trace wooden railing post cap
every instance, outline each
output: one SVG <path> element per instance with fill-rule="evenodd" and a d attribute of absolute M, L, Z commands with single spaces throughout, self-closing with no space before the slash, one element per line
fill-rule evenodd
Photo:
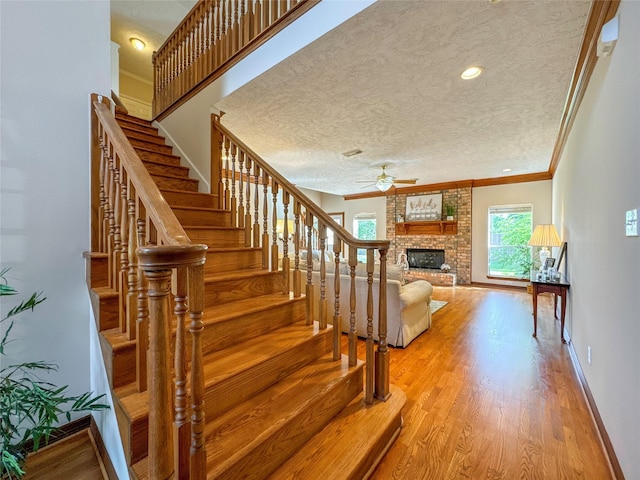
<path fill-rule="evenodd" d="M 179 267 L 197 266 L 205 263 L 206 257 L 207 245 L 201 244 L 194 244 L 192 245 L 172 245 L 150 246 L 139 247 L 137 250 L 139 261 L 139 266 L 144 270 L 161 270 Z"/>

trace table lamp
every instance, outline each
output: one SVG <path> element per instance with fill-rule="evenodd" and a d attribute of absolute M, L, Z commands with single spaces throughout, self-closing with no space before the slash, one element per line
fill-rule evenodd
<path fill-rule="evenodd" d="M 548 247 L 558 247 L 562 245 L 562 243 L 556 230 L 554 224 L 538 224 L 535 228 L 533 233 L 528 243 L 529 246 L 535 246 L 542 247 L 539 253 L 541 262 L 541 269 L 543 269 L 547 258 L 551 255 Z"/>

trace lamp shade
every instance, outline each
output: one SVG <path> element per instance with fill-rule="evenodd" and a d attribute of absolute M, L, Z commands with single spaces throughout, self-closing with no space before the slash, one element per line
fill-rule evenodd
<path fill-rule="evenodd" d="M 538 224 L 535 228 L 533 233 L 528 243 L 529 246 L 552 247 L 558 247 L 562 245 L 562 243 L 556 230 L 554 224 Z"/>

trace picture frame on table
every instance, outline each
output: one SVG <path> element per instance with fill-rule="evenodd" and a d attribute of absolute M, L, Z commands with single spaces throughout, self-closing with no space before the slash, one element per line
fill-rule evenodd
<path fill-rule="evenodd" d="M 545 270 L 549 270 L 549 269 L 554 267 L 556 258 L 549 257 L 545 260 L 544 269 Z"/>

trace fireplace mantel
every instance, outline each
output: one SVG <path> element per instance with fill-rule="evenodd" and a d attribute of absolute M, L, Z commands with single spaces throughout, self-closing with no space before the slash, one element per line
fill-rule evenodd
<path fill-rule="evenodd" d="M 406 222 L 396 223 L 395 227 L 396 235 L 457 235 L 457 221 L 418 221 L 416 222 Z"/>

